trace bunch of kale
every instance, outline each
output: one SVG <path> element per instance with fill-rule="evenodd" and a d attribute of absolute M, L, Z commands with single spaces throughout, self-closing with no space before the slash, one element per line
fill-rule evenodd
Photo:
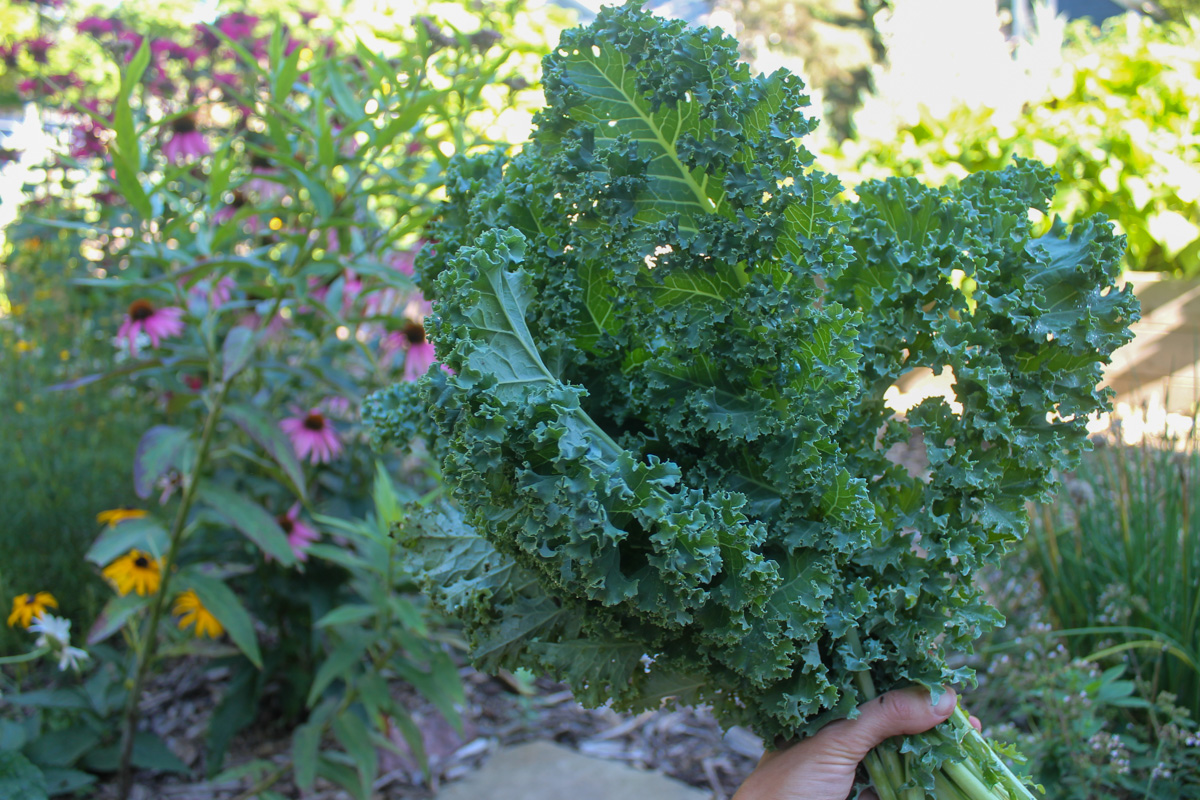
<path fill-rule="evenodd" d="M 432 247 L 418 266 L 421 286 L 436 302 L 431 336 L 446 368 L 373 397 L 367 413 L 381 442 L 430 442 L 456 505 L 413 518 L 410 541 L 434 597 L 465 621 L 476 658 L 487 668 L 524 666 L 561 675 L 584 701 L 635 709 L 657 706 L 665 696 L 713 704 L 726 723 L 748 725 L 765 737 L 806 735 L 864 701 L 863 686 L 942 685 L 970 677 L 945 662 L 1000 619 L 969 579 L 1025 532 L 1025 501 L 1043 496 L 1085 445 L 1085 416 L 1107 404 L 1097 385 L 1110 352 L 1129 339 L 1137 301 L 1113 285 L 1123 244 L 1099 218 L 1034 236 L 1028 210 L 1047 208 L 1053 176 L 1031 161 L 969 177 L 952 189 L 926 188 L 914 179 L 867 183 L 850 203 L 797 141 L 814 127 L 800 80 L 783 72 L 754 78 L 722 34 L 663 20 L 631 5 L 603 11 L 590 27 L 569 31 L 543 65 L 546 102 L 531 140 L 513 158 L 500 152 L 454 160 Z M 900 419 L 885 406 L 884 393 L 906 372 L 952 368 L 959 411 L 932 397 Z M 920 431 L 928 454 L 928 474 L 914 476 L 885 455 Z"/>

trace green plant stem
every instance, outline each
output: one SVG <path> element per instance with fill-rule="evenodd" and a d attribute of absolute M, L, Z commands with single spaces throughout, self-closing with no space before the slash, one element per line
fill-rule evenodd
<path fill-rule="evenodd" d="M 962 708 L 957 705 L 950 718 L 941 725 L 951 727 L 963 743 L 963 758 L 959 761 L 947 761 L 934 775 L 936 800 L 1035 800 L 1022 781 L 1014 774 L 974 728 Z M 909 782 L 908 758 L 900 754 L 891 742 L 885 742 L 871 751 L 863 761 L 873 787 L 881 800 L 926 800 L 925 791 L 919 787 L 902 788 Z M 982 754 L 991 769 L 1001 775 L 1001 783 L 990 787 L 984 782 L 982 771 L 973 754 Z M 869 673 L 865 670 L 856 673 L 856 680 L 864 697 L 871 700 L 878 695 Z M 861 646 L 854 631 L 850 631 L 849 641 L 852 651 L 861 657 Z"/>
<path fill-rule="evenodd" d="M 5 665 L 22 663 L 36 660 L 50 652 L 50 647 L 41 647 L 27 653 L 14 656 L 4 657 L 0 657 L 0 665 Z"/>
<path fill-rule="evenodd" d="M 128 800 L 132 785 L 131 760 L 135 733 L 139 718 L 139 703 L 141 692 L 156 653 L 158 640 L 157 632 L 166 606 L 174 561 L 197 489 L 220 415 L 229 390 L 229 383 L 223 383 L 210 408 L 201 437 L 195 464 L 183 492 L 178 510 L 171 529 L 169 547 L 161 567 L 161 582 L 152 605 L 144 645 L 138 653 L 136 670 L 123 717 L 119 751 L 118 782 L 118 800 Z"/>

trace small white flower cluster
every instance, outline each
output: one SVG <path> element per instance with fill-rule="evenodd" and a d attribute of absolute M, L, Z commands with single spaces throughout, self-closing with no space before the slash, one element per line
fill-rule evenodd
<path fill-rule="evenodd" d="M 1130 752 L 1119 735 L 1109 733 L 1101 730 L 1090 739 L 1091 750 L 1098 753 L 1106 753 L 1109 761 L 1109 766 L 1122 776 L 1131 774 L 1130 757 Z"/>
<path fill-rule="evenodd" d="M 56 617 L 47 613 L 35 619 L 29 626 L 29 632 L 40 634 L 35 644 L 38 648 L 47 647 L 57 656 L 60 671 L 64 671 L 69 667 L 76 670 L 80 669 L 81 664 L 91 657 L 86 651 L 70 645 L 70 636 L 71 620 Z"/>
<path fill-rule="evenodd" d="M 1164 763 L 1160 762 L 1154 766 L 1151 773 L 1151 780 L 1157 780 L 1161 779 L 1164 780 L 1172 778 L 1172 770 Z"/>
<path fill-rule="evenodd" d="M 1131 602 L 1128 589 L 1124 584 L 1112 583 L 1105 587 L 1097 602 L 1101 610 L 1096 619 L 1099 624 L 1106 625 L 1123 625 L 1128 624 L 1132 613 Z"/>

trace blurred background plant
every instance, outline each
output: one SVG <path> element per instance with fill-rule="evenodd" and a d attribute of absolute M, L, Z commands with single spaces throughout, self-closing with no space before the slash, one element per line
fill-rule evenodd
<path fill-rule="evenodd" d="M 861 180 L 894 174 L 927 176 L 929 180 L 955 180 L 975 171 L 1000 168 L 1018 155 L 1053 165 L 1063 180 L 1051 211 L 1074 220 L 1099 212 L 1112 219 L 1128 240 L 1128 268 L 1190 277 L 1200 272 L 1200 117 L 1200 16 L 1162 22 L 1132 13 L 1111 19 L 1098 28 L 1089 18 L 1068 24 L 1040 6 L 1031 38 L 1009 43 L 993 13 L 988 24 L 980 3 L 962 3 L 959 16 L 975 7 L 974 37 L 957 38 L 953 54 L 918 38 L 913 31 L 929 20 L 899 7 L 891 20 L 896 58 L 876 79 L 877 91 L 854 116 L 856 138 L 828 141 L 820 161 L 851 187 Z"/>
<path fill-rule="evenodd" d="M 269 706 L 276 726 L 296 728 L 296 783 L 310 787 L 319 775 L 358 797 L 371 796 L 380 746 L 420 759 L 421 735 L 389 693 L 388 679 L 408 683 L 454 722 L 463 697 L 447 642 L 430 622 L 386 536 L 396 489 L 380 481 L 357 419 L 362 395 L 393 381 L 415 379 L 434 362 L 423 328 L 429 308 L 409 279 L 422 228 L 441 189 L 442 169 L 454 153 L 501 143 L 528 125 L 539 54 L 562 13 L 533 13 L 518 3 L 478 8 L 447 2 L 398 17 L 370 9 L 378 25 L 355 32 L 321 13 L 288 9 L 269 18 L 231 9 L 206 24 L 185 24 L 189 11 L 154 23 L 134 14 L 89 15 L 61 3 L 6 5 L 27 22 L 6 28 L 4 85 L 35 103 L 24 112 L 51 140 L 9 159 L 24 176 L 19 223 L 7 227 L 1 317 L 6 417 L 20 421 L 0 478 L 15 505 L 24 493 L 39 495 L 16 525 L 0 524 L 4 590 L 14 601 L 5 651 L 26 649 L 50 610 L 23 605 L 44 590 L 64 599 L 57 611 L 81 623 L 90 651 L 120 633 L 112 658 L 77 659 L 83 684 L 68 669 L 49 674 L 21 665 L 8 687 L 0 752 L 20 754 L 49 792 L 69 791 L 115 772 L 117 797 L 129 796 L 134 768 L 189 768 L 153 756 L 168 751 L 140 725 L 142 693 L 165 658 L 205 657 L 230 670 L 230 684 L 209 725 L 204 770 L 216 776 L 234 737 Z M 410 494 L 434 488 L 419 463 L 391 461 L 387 470 L 408 480 Z M 100 708 L 90 686 L 114 668 L 125 694 Z M 65 545 L 49 557 L 41 547 L 56 535 Z M 70 66 L 81 59 L 99 64 L 85 74 Z M 49 486 L 71 493 L 71 503 L 58 503 Z M 370 523 L 351 523 L 375 507 Z"/>
<path fill-rule="evenodd" d="M 388 688 L 406 681 L 455 723 L 462 698 L 451 659 L 454 637 L 423 605 L 385 533 L 403 505 L 438 489 L 421 464 L 369 451 L 357 407 L 368 392 L 420 374 L 432 361 L 422 333 L 425 305 L 407 278 L 452 154 L 525 138 L 538 94 L 538 59 L 570 19 L 563 10 L 524 2 L 318 3 L 144 3 L 88 8 L 64 0 L 0 1 L 0 135 L 0 269 L 0 503 L 0 598 L 51 590 L 92 658 L 60 673 L 54 661 L 3 667 L 0 779 L 19 771 L 58 792 L 111 776 L 122 760 L 116 730 L 131 708 L 125 682 L 177 658 L 206 658 L 230 677 L 205 736 L 204 762 L 179 765 L 146 729 L 132 739 L 133 765 L 221 777 L 250 774 L 266 799 L 284 772 L 258 760 L 225 769 L 230 743 L 263 712 L 291 738 L 301 784 L 322 778 L 364 797 L 384 750 L 419 759 L 421 735 Z M 1066 22 L 1042 5 L 984 0 L 730 0 L 697 6 L 742 37 L 744 53 L 760 68 L 797 67 L 812 79 L 826 135 L 820 162 L 846 183 L 894 173 L 951 181 L 1024 155 L 1054 164 L 1064 179 L 1054 211 L 1074 219 L 1104 212 L 1129 236 L 1129 267 L 1184 276 L 1200 271 L 1200 3 L 1158 0 L 1163 13 Z M 1098 447 L 1055 504 L 1038 510 L 1026 553 L 995 579 L 994 596 L 1012 621 L 1003 636 L 983 646 L 987 676 L 971 701 L 999 737 L 1017 741 L 1052 797 L 1197 797 L 1200 701 L 1194 449 Z M 38 636 L 17 625 L 0 628 L 0 655 L 28 653 Z M 95 515 L 135 505 L 148 513 L 109 525 Z"/>

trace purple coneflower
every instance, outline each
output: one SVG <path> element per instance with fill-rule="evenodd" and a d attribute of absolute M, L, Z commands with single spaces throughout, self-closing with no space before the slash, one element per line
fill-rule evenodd
<path fill-rule="evenodd" d="M 230 276 L 225 276 L 214 282 L 206 280 L 198 282 L 188 290 L 189 298 L 201 300 L 211 309 L 219 308 L 229 301 L 236 286 L 234 279 Z M 181 287 L 184 281 L 180 280 Z"/>
<path fill-rule="evenodd" d="M 224 224 L 235 217 L 238 212 L 247 205 L 247 198 L 241 191 L 235 191 L 230 202 L 217 211 L 213 217 L 213 221 L 218 225 Z"/>
<path fill-rule="evenodd" d="M 280 174 L 270 159 L 260 154 L 254 154 L 250 161 L 250 170 L 251 178 L 243 185 L 246 190 L 255 193 L 262 201 L 273 201 L 283 196 L 286 190 L 284 186 L 277 180 Z"/>
<path fill-rule="evenodd" d="M 48 52 L 53 44 L 50 40 L 44 37 L 39 37 L 34 39 L 26 40 L 23 44 L 25 49 L 36 63 L 45 64 L 48 58 Z"/>
<path fill-rule="evenodd" d="M 158 347 L 160 339 L 177 336 L 182 333 L 184 326 L 182 319 L 183 309 L 176 307 L 155 308 L 149 300 L 139 298 L 130 305 L 125 319 L 119 329 L 117 336 L 118 343 L 121 339 L 127 340 L 131 356 L 137 356 L 137 341 L 139 334 L 144 333 L 149 339 L 152 347 Z"/>
<path fill-rule="evenodd" d="M 280 527 L 287 536 L 288 542 L 295 556 L 298 561 L 306 561 L 308 547 L 321 536 L 319 532 L 299 519 L 300 504 L 296 502 L 285 514 L 279 515 L 276 519 Z"/>
<path fill-rule="evenodd" d="M 404 351 L 404 365 L 402 381 L 415 381 L 423 375 L 436 360 L 435 349 L 432 343 L 427 340 L 425 331 L 424 320 L 431 310 L 431 304 L 418 294 L 411 298 L 405 310 L 405 318 L 403 327 L 387 335 L 380 346 L 388 356 Z"/>
<path fill-rule="evenodd" d="M 246 39 L 251 37 L 259 21 L 259 17 L 241 12 L 233 12 L 222 17 L 216 21 L 215 27 L 230 39 L 237 41 Z"/>
<path fill-rule="evenodd" d="M 162 147 L 163 154 L 171 164 L 179 164 L 191 159 L 202 157 L 211 153 L 209 146 L 202 133 L 197 130 L 196 117 L 192 114 L 185 114 L 174 120 L 171 124 L 172 136 Z"/>
<path fill-rule="evenodd" d="M 89 16 L 79 21 L 76 25 L 76 30 L 81 33 L 95 37 L 114 34 L 121 29 L 121 24 L 119 20 L 111 18 L 106 18 L 94 16 Z"/>
<path fill-rule="evenodd" d="M 309 458 L 311 464 L 319 464 L 328 462 L 341 453 L 343 446 L 329 420 L 314 408 L 303 416 L 287 418 L 280 423 L 281 428 L 289 437 L 299 459 Z"/>

